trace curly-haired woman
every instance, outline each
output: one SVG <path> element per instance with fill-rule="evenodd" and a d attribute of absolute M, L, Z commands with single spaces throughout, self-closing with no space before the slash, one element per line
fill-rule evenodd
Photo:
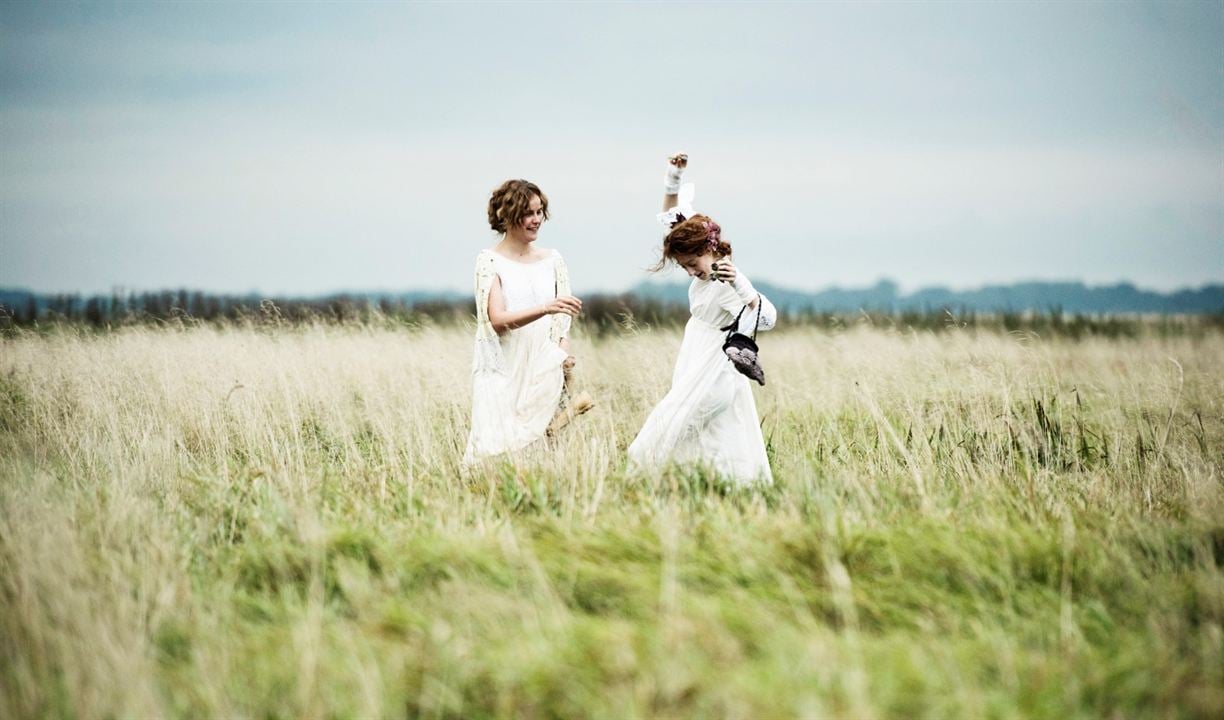
<path fill-rule="evenodd" d="M 590 408 L 589 398 L 575 398 L 564 413 L 558 414 L 568 374 L 576 361 L 569 351 L 568 336 L 572 319 L 580 313 L 582 302 L 571 294 L 568 273 L 560 253 L 535 246 L 542 223 L 548 219 L 548 199 L 538 186 L 524 179 L 507 180 L 492 193 L 487 210 L 489 224 L 501 237 L 497 244 L 478 253 L 475 272 L 475 293 L 477 316 L 473 371 L 473 396 L 471 430 L 464 458 L 465 463 L 526 447 L 570 417 Z"/>
<path fill-rule="evenodd" d="M 680 175 L 687 164 L 687 155 L 673 155 L 665 181 L 664 218 L 670 227 L 656 271 L 673 262 L 694 278 L 689 288 L 690 313 L 668 393 L 653 410 L 628 450 L 631 463 L 641 469 L 656 468 L 673 462 L 706 464 L 722 477 L 737 483 L 772 482 L 772 478 L 752 391 L 747 378 L 736 367 L 723 348 L 727 328 L 737 327 L 742 333 L 770 329 L 776 324 L 776 309 L 730 261 L 731 245 L 723 239 L 720 226 L 710 217 L 694 213 L 690 208 L 677 208 Z"/>

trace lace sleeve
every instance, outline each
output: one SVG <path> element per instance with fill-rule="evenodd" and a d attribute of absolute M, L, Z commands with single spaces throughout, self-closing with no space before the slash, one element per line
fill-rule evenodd
<path fill-rule="evenodd" d="M 560 253 L 554 250 L 555 298 L 572 294 L 567 267 Z M 549 337 L 554 342 L 558 342 L 562 339 L 568 337 L 571 328 L 572 318 L 564 313 L 557 313 L 552 316 Z"/>
<path fill-rule="evenodd" d="M 765 331 L 773 329 L 776 325 L 777 319 L 777 310 L 764 295 L 760 295 L 757 312 L 745 312 L 740 318 L 737 331 L 743 334 L 751 336 L 755 328 L 759 331 Z M 759 327 L 756 323 L 758 312 L 760 317 Z"/>
<path fill-rule="evenodd" d="M 488 310 L 488 302 L 495 270 L 492 257 L 483 252 L 477 257 L 474 278 L 474 294 L 478 331 L 482 325 L 489 323 Z"/>
<path fill-rule="evenodd" d="M 496 273 L 492 253 L 486 249 L 477 258 L 474 281 L 474 292 L 476 304 L 476 323 L 473 372 L 478 373 L 486 371 L 504 371 L 504 358 L 502 354 L 500 341 L 491 324 L 488 314 L 488 305 L 491 289 Z"/>
<path fill-rule="evenodd" d="M 748 283 L 751 291 L 755 297 L 760 297 L 758 310 L 748 310 L 743 300 L 733 287 L 725 284 L 718 297 L 719 305 L 733 317 L 739 315 L 738 332 L 751 336 L 759 314 L 760 318 L 759 331 L 766 331 L 775 327 L 777 320 L 777 310 L 763 294 L 751 289 L 752 284 Z M 741 277 L 746 283 L 749 279 L 740 272 Z"/>

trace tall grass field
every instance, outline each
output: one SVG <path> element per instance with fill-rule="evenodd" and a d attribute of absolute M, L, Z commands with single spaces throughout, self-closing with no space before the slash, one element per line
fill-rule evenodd
<path fill-rule="evenodd" d="M 471 336 L 467 329 L 369 323 L 187 325 L 94 332 L 65 326 L 13 332 L 0 341 L 0 717 L 861 718 L 1219 718 L 1224 705 L 1224 331 L 1069 337 L 955 328 L 938 332 L 864 326 L 782 329 L 761 337 L 769 384 L 754 390 L 776 483 L 760 490 L 727 487 L 699 466 L 640 476 L 626 470 L 625 448 L 669 384 L 680 331 L 648 328 L 574 340 L 579 383 L 599 404 L 550 444 L 470 470 L 461 466 L 470 406 Z"/>

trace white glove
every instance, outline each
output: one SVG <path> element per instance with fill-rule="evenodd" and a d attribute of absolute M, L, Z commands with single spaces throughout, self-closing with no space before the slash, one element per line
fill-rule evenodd
<path fill-rule="evenodd" d="M 684 168 L 669 164 L 664 179 L 664 186 L 665 194 L 672 195 L 678 194 L 681 180 L 684 170 Z"/>

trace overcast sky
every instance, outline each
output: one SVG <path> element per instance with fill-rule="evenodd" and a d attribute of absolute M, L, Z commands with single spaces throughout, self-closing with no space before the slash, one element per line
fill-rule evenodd
<path fill-rule="evenodd" d="M 656 221 L 664 157 L 676 149 L 690 152 L 698 208 L 719 220 L 749 276 L 803 289 L 863 285 L 888 276 L 907 289 L 937 284 L 960 288 L 1028 279 L 1079 279 L 1095 284 L 1126 280 L 1159 290 L 1224 280 L 1224 3 L 532 4 L 280 4 L 50 5 L 0 4 L 0 285 L 51 291 L 177 288 L 302 293 L 342 290 L 470 289 L 474 255 L 495 240 L 484 219 L 488 192 L 507 177 L 531 178 L 548 193 L 553 214 L 539 241 L 566 255 L 577 293 L 625 288 L 644 278 L 662 236 Z"/>

